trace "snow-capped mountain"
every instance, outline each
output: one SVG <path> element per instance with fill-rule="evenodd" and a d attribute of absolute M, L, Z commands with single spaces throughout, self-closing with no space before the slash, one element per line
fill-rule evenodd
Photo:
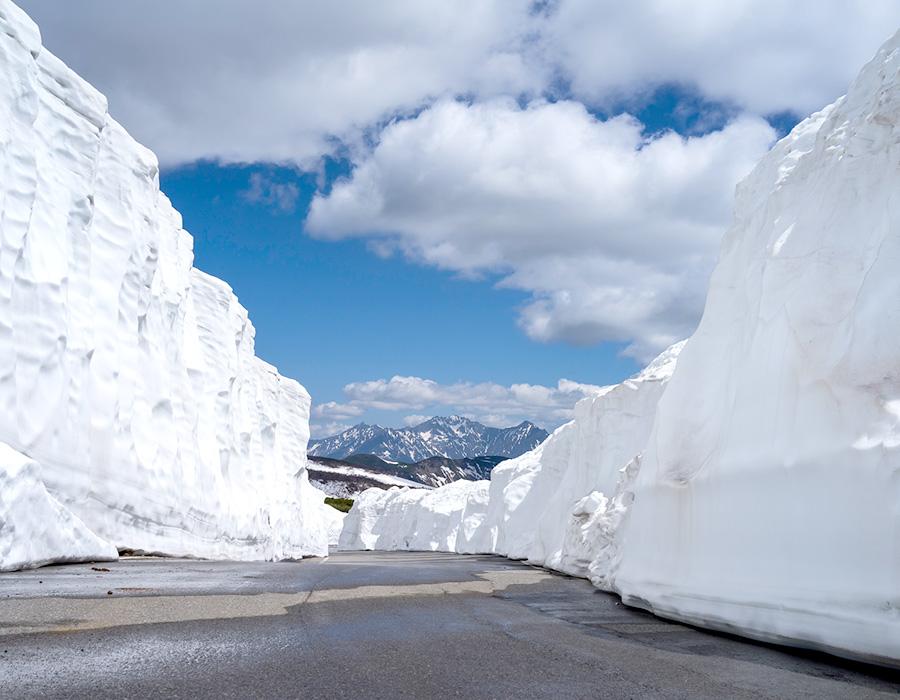
<path fill-rule="evenodd" d="M 397 429 L 361 423 L 335 436 L 311 442 L 308 451 L 310 455 L 341 459 L 354 454 L 372 454 L 386 460 L 414 463 L 432 457 L 442 457 L 457 459 L 487 455 L 507 457 L 516 457 L 534 448 L 549 435 L 546 431 L 527 421 L 511 428 L 493 428 L 459 416 L 433 418 L 413 427 Z"/>

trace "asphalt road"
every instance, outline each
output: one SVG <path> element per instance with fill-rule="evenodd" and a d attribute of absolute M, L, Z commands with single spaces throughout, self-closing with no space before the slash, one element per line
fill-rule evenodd
<path fill-rule="evenodd" d="M 893 672 L 820 655 L 744 641 L 666 621 L 621 605 L 616 597 L 596 591 L 587 583 L 495 557 L 416 553 L 341 553 L 324 560 L 283 563 L 241 563 L 129 558 L 113 564 L 61 566 L 0 575 L 0 699 L 39 697 L 142 698 L 453 698 L 873 698 L 900 696 L 900 677 Z"/>

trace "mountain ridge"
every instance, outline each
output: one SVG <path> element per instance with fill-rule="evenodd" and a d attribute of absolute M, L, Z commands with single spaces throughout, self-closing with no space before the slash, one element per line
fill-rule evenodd
<path fill-rule="evenodd" d="M 468 459 L 489 455 L 511 458 L 516 457 L 534 448 L 548 436 L 548 432 L 528 421 L 523 421 L 517 425 L 505 428 L 493 428 L 460 416 L 442 417 L 438 416 L 408 428 L 390 428 L 360 423 L 334 436 L 311 441 L 308 448 L 308 455 L 341 459 L 354 454 L 371 454 L 385 460 L 412 463 L 433 457 L 452 459 Z"/>

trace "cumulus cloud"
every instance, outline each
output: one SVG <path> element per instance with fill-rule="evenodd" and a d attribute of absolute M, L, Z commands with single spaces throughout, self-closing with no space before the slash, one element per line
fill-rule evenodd
<path fill-rule="evenodd" d="M 410 376 L 395 376 L 391 378 L 352 383 L 344 386 L 345 403 L 330 402 L 316 408 L 313 413 L 324 421 L 362 413 L 371 410 L 407 412 L 433 408 L 431 415 L 452 413 L 469 417 L 489 425 L 506 426 L 529 420 L 545 426 L 554 427 L 571 418 L 575 404 L 581 399 L 602 392 L 602 387 L 561 379 L 556 386 L 525 384 L 501 385 L 489 382 L 477 383 L 463 382 L 444 384 L 428 379 Z M 412 414 L 405 417 L 404 424 L 413 425 L 428 419 L 428 415 Z M 325 434 L 324 430 L 318 430 L 316 434 Z"/>
<path fill-rule="evenodd" d="M 763 0 L 687 0 L 677 3 L 606 0 L 485 0 L 464 5 L 446 1 L 392 0 L 385 2 L 298 3 L 273 0 L 158 0 L 149 4 L 113 0 L 18 0 L 40 24 L 47 46 L 108 95 L 113 113 L 169 165 L 207 157 L 233 161 L 288 161 L 307 165 L 341 145 L 353 144 L 393 116 L 412 113 L 445 97 L 558 94 L 560 85 L 570 85 L 569 96 L 594 105 L 637 96 L 658 84 L 676 82 L 761 114 L 787 108 L 804 114 L 841 95 L 858 68 L 900 23 L 900 5 L 894 0 L 850 0 L 842 2 Z"/>
<path fill-rule="evenodd" d="M 203 158 L 237 161 L 292 162 L 311 167 L 321 155 L 357 143 L 367 130 L 398 114 L 414 111 L 440 95 L 452 94 L 485 95 L 539 91 L 546 81 L 542 65 L 530 65 L 523 44 L 529 41 L 533 20 L 527 0 L 489 0 L 467 4 L 463 12 L 455 3 L 412 0 L 393 0 L 386 3 L 351 0 L 338 3 L 286 2 L 279 0 L 156 0 L 150 4 L 115 0 L 19 0 L 40 26 L 47 46 L 108 96 L 112 114 L 127 126 L 134 136 L 155 150 L 165 166 Z"/>
<path fill-rule="evenodd" d="M 632 342 L 631 352 L 644 360 L 691 332 L 701 310 L 707 280 L 721 235 L 729 222 L 734 184 L 749 171 L 775 138 L 774 130 L 761 118 L 742 116 L 719 131 L 687 139 L 671 132 L 648 138 L 639 122 L 626 115 L 601 122 L 577 102 L 534 102 L 524 107 L 506 99 L 470 105 L 453 101 L 442 102 L 412 118 L 387 126 L 374 150 L 357 164 L 351 176 L 313 200 L 306 229 L 320 238 L 376 237 L 384 247 L 393 247 L 413 259 L 465 274 L 492 272 L 503 276 L 499 284 L 532 292 L 532 302 L 521 311 L 520 324 L 532 338 L 588 344 L 606 340 Z"/>
<path fill-rule="evenodd" d="M 858 70 L 900 24 L 900 4 L 892 0 L 850 0 L 838 2 L 815 0 L 729 0 L 682 0 L 678 2 L 622 2 L 589 0 L 563 0 L 552 4 L 541 30 L 541 41 L 547 57 L 570 81 L 572 91 L 578 98 L 591 103 L 605 102 L 612 98 L 629 98 L 642 88 L 667 83 L 692 85 L 708 98 L 732 102 L 742 108 L 761 114 L 788 110 L 807 115 L 843 94 Z"/>
<path fill-rule="evenodd" d="M 331 401 L 313 406 L 313 415 L 319 417 L 328 417 L 334 419 L 344 419 L 361 416 L 365 409 L 360 406 Z"/>
<path fill-rule="evenodd" d="M 379 255 L 400 251 L 411 259 L 466 275 L 498 275 L 500 285 L 526 291 L 532 298 L 519 312 L 519 324 L 532 339 L 590 344 L 606 340 L 629 343 L 629 353 L 643 360 L 694 329 L 718 242 L 728 222 L 733 185 L 766 149 L 774 134 L 760 116 L 786 110 L 803 115 L 840 95 L 858 69 L 900 23 L 900 4 L 894 0 L 795 0 L 696 0 L 625 3 L 615 0 L 485 0 L 464 5 L 440 0 L 347 0 L 341 3 L 294 3 L 271 0 L 163 0 L 127 4 L 118 0 L 17 0 L 40 24 L 46 45 L 110 97 L 111 112 L 170 166 L 205 158 L 231 162 L 279 162 L 322 173 L 324 155 L 337 155 L 353 164 L 351 177 L 314 201 L 307 228 L 320 238 L 366 237 Z M 731 115 L 726 127 L 687 139 L 671 133 L 648 138 L 628 115 L 600 122 L 591 114 L 640 106 L 660 85 L 679 85 L 709 107 L 691 118 L 698 133 Z M 295 190 L 261 178 L 251 182 L 246 197 L 289 212 L 297 203 Z"/>
<path fill-rule="evenodd" d="M 310 421 L 310 434 L 312 439 L 318 439 L 331 436 L 336 435 L 352 427 L 352 423 L 337 421 Z"/>

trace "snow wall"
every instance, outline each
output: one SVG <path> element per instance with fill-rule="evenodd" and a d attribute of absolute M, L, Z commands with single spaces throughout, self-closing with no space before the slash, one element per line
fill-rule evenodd
<path fill-rule="evenodd" d="M 27 548 L 20 540 L 9 545 L 13 516 L 0 509 L 0 567 L 109 555 L 109 545 L 176 555 L 273 559 L 327 553 L 328 536 L 323 495 L 309 484 L 305 472 L 310 399 L 305 389 L 254 355 L 254 327 L 228 285 L 193 268 L 193 242 L 167 198 L 159 191 L 158 160 L 108 115 L 106 99 L 42 47 L 38 27 L 9 0 L 0 0 L 0 437 L 11 449 L 0 454 L 0 478 L 6 487 L 24 478 L 34 499 L 70 512 L 64 518 L 79 534 L 88 527 L 95 540 L 77 535 L 78 543 L 68 551 L 55 534 L 45 531 L 46 552 L 37 537 Z"/>
<path fill-rule="evenodd" d="M 499 554 L 526 560 L 577 575 L 605 579 L 616 560 L 615 522 L 634 470 L 622 470 L 643 448 L 651 431 L 655 409 L 684 342 L 667 350 L 642 372 L 621 384 L 604 388 L 599 395 L 581 400 L 576 407 L 574 420 L 558 429 L 536 449 L 517 458 L 503 462 L 493 469 L 490 481 L 458 481 L 433 490 L 405 489 L 369 489 L 359 494 L 345 522 L 339 545 L 345 549 L 405 549 Z M 603 544 L 595 534 L 606 527 Z M 591 502 L 589 513 L 585 512 L 584 498 Z"/>
<path fill-rule="evenodd" d="M 700 327 L 684 349 L 670 382 L 633 380 L 637 393 L 625 394 L 629 381 L 579 405 L 574 419 L 531 453 L 497 466 L 490 481 L 428 492 L 364 493 L 348 516 L 341 542 L 344 547 L 441 549 L 500 553 L 591 578 L 596 584 L 658 614 L 741 634 L 900 666 L 900 238 L 900 32 L 865 67 L 844 98 L 801 123 L 769 153 L 738 188 L 734 224 L 725 237 Z"/>
<path fill-rule="evenodd" d="M 726 237 L 712 281 L 703 319 L 685 351 L 658 410 L 656 423 L 634 486 L 635 499 L 623 540 L 624 556 L 614 584 L 626 600 L 666 615 L 772 640 L 802 640 L 807 645 L 900 661 L 900 32 L 864 68 L 845 97 L 800 124 L 769 153 L 737 190 L 735 222 Z"/>

